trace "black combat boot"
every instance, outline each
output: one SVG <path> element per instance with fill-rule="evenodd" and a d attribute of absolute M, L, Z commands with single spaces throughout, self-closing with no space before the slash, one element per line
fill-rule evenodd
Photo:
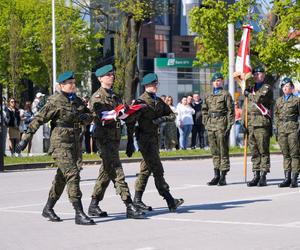
<path fill-rule="evenodd" d="M 281 188 L 284 187 L 289 187 L 291 183 L 291 171 L 284 171 L 285 177 L 285 178 L 282 183 L 281 183 L 277 186 Z"/>
<path fill-rule="evenodd" d="M 220 170 L 218 169 L 214 169 L 214 175 L 213 179 L 209 182 L 208 181 L 207 185 L 217 185 L 220 179 Z"/>
<path fill-rule="evenodd" d="M 163 195 L 163 196 L 166 201 L 170 212 L 176 212 L 176 210 L 178 207 L 184 203 L 184 200 L 180 198 L 180 199 L 173 198 L 171 194 L 169 193 L 171 192 L 165 192 Z"/>
<path fill-rule="evenodd" d="M 260 179 L 260 171 L 256 171 L 255 170 L 253 179 L 249 182 L 247 184 L 248 187 L 257 186 L 258 183 Z"/>
<path fill-rule="evenodd" d="M 226 177 L 227 171 L 221 171 L 220 180 L 219 178 L 218 186 L 222 186 L 227 185 L 226 181 Z"/>
<path fill-rule="evenodd" d="M 106 217 L 108 216 L 106 211 L 102 211 L 98 205 L 99 204 L 99 200 L 96 198 L 94 198 L 92 197 L 91 203 L 90 203 L 88 211 L 88 215 L 91 216 L 102 217 Z"/>
<path fill-rule="evenodd" d="M 55 205 L 57 200 L 53 199 L 49 197 L 45 206 L 42 213 L 42 216 L 49 219 L 49 220 L 53 222 L 57 222 L 62 221 L 55 213 L 53 209 L 54 205 Z"/>
<path fill-rule="evenodd" d="M 148 206 L 142 202 L 142 198 L 143 192 L 139 191 L 137 191 L 136 190 L 135 195 L 133 203 L 135 207 L 143 211 L 152 211 L 152 207 L 150 206 Z"/>
<path fill-rule="evenodd" d="M 75 210 L 75 224 L 84 225 L 93 225 L 96 223 L 84 213 L 82 204 L 81 200 L 77 201 L 72 203 Z"/>
<path fill-rule="evenodd" d="M 145 213 L 137 208 L 138 207 L 135 207 L 131 199 L 132 198 L 129 198 L 125 201 L 124 202 L 126 206 L 126 216 L 127 218 L 138 219 L 145 219 Z"/>
<path fill-rule="evenodd" d="M 261 174 L 259 181 L 257 185 L 257 186 L 262 187 L 263 186 L 267 186 L 267 183 L 266 178 L 267 172 L 266 171 L 262 171 Z"/>
<path fill-rule="evenodd" d="M 297 172 L 292 172 L 292 177 L 290 186 L 291 188 L 295 188 L 298 187 L 298 177 L 299 173 Z"/>

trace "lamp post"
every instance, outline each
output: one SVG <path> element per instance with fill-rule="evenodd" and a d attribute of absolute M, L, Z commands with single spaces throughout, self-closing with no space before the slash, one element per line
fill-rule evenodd
<path fill-rule="evenodd" d="M 229 92 L 232 96 L 234 99 L 235 89 L 235 85 L 233 77 L 234 69 L 235 65 L 234 56 L 235 53 L 234 48 L 234 25 L 233 23 L 229 23 L 228 26 L 228 46 L 229 66 Z M 233 126 L 230 135 L 230 146 L 236 146 L 235 130 L 235 126 Z"/>
<path fill-rule="evenodd" d="M 2 84 L 0 84 L 0 116 L 0 172 L 3 172 L 4 170 L 4 161 L 3 157 L 5 152 L 5 148 L 1 147 L 3 146 L 4 135 L 2 134 L 4 133 L 3 128 L 3 109 L 2 111 L 3 107 L 2 88 Z"/>
<path fill-rule="evenodd" d="M 52 89 L 53 93 L 55 92 L 56 78 L 56 42 L 55 25 L 55 0 L 52 0 L 52 55 L 53 63 L 52 61 L 53 69 L 53 78 Z"/>

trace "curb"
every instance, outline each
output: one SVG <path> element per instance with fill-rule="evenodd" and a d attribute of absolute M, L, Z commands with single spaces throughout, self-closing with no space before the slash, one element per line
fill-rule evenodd
<path fill-rule="evenodd" d="M 16 171 L 29 170 L 33 170 L 50 169 L 57 168 L 53 166 L 54 162 L 55 161 L 52 162 L 36 163 L 32 163 L 16 164 L 5 166 L 4 172 Z M 165 161 L 186 160 L 206 159 L 210 159 L 212 155 L 208 154 L 206 155 L 199 155 L 181 156 L 177 156 L 161 157 L 161 161 Z M 143 159 L 141 158 L 122 158 L 120 163 L 134 163 L 139 162 Z M 99 160 L 89 160 L 83 161 L 83 166 L 86 165 L 94 165 L 98 167 L 101 163 L 101 162 L 100 158 Z M 241 153 L 233 153 L 235 154 L 230 154 L 230 157 L 240 157 L 244 155 Z M 280 152 L 272 152 L 271 155 L 279 155 L 282 153 Z M 248 154 L 249 158 L 250 154 Z"/>

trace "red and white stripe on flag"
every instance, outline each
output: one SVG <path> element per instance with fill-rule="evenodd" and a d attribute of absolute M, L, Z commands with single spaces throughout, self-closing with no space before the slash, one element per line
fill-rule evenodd
<path fill-rule="evenodd" d="M 124 104 L 119 104 L 114 110 L 108 111 L 103 111 L 101 121 L 114 120 L 118 119 L 117 118 L 122 120 L 133 114 L 137 111 L 146 106 L 148 105 L 144 104 L 140 104 L 132 105 L 127 106 L 127 110 Z"/>
<path fill-rule="evenodd" d="M 249 25 L 243 25 L 243 33 L 240 44 L 236 60 L 235 68 L 235 72 L 239 72 L 242 77 L 242 79 L 247 80 L 250 76 L 251 78 L 252 70 L 250 62 L 250 34 L 252 29 L 253 31 L 253 27 Z M 243 90 L 247 86 L 241 86 Z M 245 83 L 247 81 L 243 81 L 245 85 Z"/>

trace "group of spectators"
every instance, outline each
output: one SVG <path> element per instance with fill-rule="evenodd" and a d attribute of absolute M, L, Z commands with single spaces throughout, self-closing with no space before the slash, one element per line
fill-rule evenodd
<path fill-rule="evenodd" d="M 23 133 L 26 133 L 29 124 L 32 120 L 34 116 L 39 110 L 41 107 L 41 101 L 44 96 L 41 92 L 37 93 L 33 102 L 27 101 L 22 105 L 14 98 L 9 98 L 7 102 L 5 98 L 3 98 L 2 110 L 3 112 L 3 134 L 4 136 L 2 142 L 3 143 L 2 147 L 5 151 L 6 147 L 7 135 L 8 137 L 8 143 L 9 143 L 8 147 L 12 157 L 16 156 L 20 158 L 21 154 L 16 152 L 16 146 L 19 142 L 21 138 Z M 31 140 L 28 144 L 27 155 L 31 157 Z M 5 157 L 7 155 L 4 153 Z"/>
<path fill-rule="evenodd" d="M 183 96 L 175 108 L 173 102 L 173 98 L 169 96 L 162 95 L 161 97 L 176 115 L 176 120 L 173 122 L 167 122 L 162 124 L 160 128 L 161 144 L 161 148 L 169 151 L 175 149 L 173 148 L 184 150 L 189 149 L 187 148 L 195 149 L 198 144 L 200 148 L 204 148 L 208 147 L 207 137 L 205 132 L 205 128 L 202 122 L 202 112 L 201 114 L 202 101 L 198 93 L 194 93 L 193 95 Z M 191 143 L 189 139 L 191 133 Z"/>

